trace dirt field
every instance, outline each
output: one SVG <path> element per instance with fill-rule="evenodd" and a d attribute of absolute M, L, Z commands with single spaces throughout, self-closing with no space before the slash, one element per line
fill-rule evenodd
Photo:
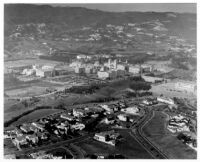
<path fill-rule="evenodd" d="M 173 136 L 173 134 L 166 129 L 166 121 L 167 115 L 162 113 L 163 112 L 155 112 L 155 114 L 151 121 L 143 128 L 144 134 L 159 148 L 165 153 L 167 154 L 170 159 L 195 159 L 197 155 L 195 151 L 193 150 L 188 146 L 184 144 L 175 137 L 177 136 Z"/>

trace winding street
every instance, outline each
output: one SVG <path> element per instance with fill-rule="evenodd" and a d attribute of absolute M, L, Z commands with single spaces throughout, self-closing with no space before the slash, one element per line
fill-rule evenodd
<path fill-rule="evenodd" d="M 132 126 L 132 130 L 131 134 L 145 149 L 156 159 L 168 159 L 168 157 L 160 150 L 154 145 L 153 145 L 151 141 L 146 138 L 143 133 L 142 128 L 153 118 L 154 114 L 153 110 L 149 110 L 149 107 L 146 107 L 145 112 L 146 112 L 146 116 L 139 121 L 133 128 Z"/>

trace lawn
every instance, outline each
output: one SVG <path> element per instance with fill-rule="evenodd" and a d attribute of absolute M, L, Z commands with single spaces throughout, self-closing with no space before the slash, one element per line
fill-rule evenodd
<path fill-rule="evenodd" d="M 33 109 L 33 107 L 31 107 L 25 108 L 24 105 L 17 101 L 9 100 L 4 100 L 4 122 L 10 120 L 11 118 L 19 115 L 26 111 Z"/>
<path fill-rule="evenodd" d="M 188 146 L 184 144 L 180 141 L 170 132 L 166 129 L 166 121 L 167 115 L 163 114 L 162 112 L 156 111 L 155 110 L 155 114 L 148 124 L 147 123 L 143 129 L 144 134 L 146 135 L 149 140 L 150 140 L 159 148 L 171 159 L 194 159 L 197 157 L 197 153 Z"/>

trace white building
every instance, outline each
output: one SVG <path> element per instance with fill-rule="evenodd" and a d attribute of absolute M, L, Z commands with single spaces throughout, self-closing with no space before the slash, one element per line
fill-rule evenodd
<path fill-rule="evenodd" d="M 126 71 L 128 69 L 127 65 L 121 64 L 117 64 L 117 70 L 121 70 Z"/>
<path fill-rule="evenodd" d="M 12 141 L 14 145 L 18 147 L 18 149 L 21 149 L 20 146 L 25 145 L 29 144 L 28 143 L 26 139 L 26 136 L 24 135 L 19 137 L 18 137 L 13 140 Z"/>
<path fill-rule="evenodd" d="M 74 117 L 67 114 L 61 114 L 60 117 L 67 120 L 71 121 L 74 120 Z"/>
<path fill-rule="evenodd" d="M 42 66 L 42 69 L 45 70 L 50 69 L 54 69 L 55 67 L 55 65 L 46 65 Z"/>
<path fill-rule="evenodd" d="M 102 108 L 108 112 L 113 113 L 113 109 L 111 108 L 107 105 L 101 105 Z"/>
<path fill-rule="evenodd" d="M 99 61 L 95 61 L 94 65 L 95 67 L 99 67 L 100 65 Z"/>
<path fill-rule="evenodd" d="M 51 77 L 55 76 L 55 70 L 53 69 L 37 69 L 36 72 L 36 76 L 41 77 Z"/>
<path fill-rule="evenodd" d="M 41 131 L 44 131 L 44 126 L 38 123 L 35 122 L 31 123 L 31 124 Z"/>
<path fill-rule="evenodd" d="M 190 129 L 188 125 L 189 121 L 189 119 L 184 117 L 180 115 L 178 115 L 170 118 L 168 126 L 167 125 L 168 130 L 172 132 L 172 133 L 181 132 L 190 132 Z"/>
<path fill-rule="evenodd" d="M 129 73 L 136 74 L 140 73 L 140 67 L 138 66 L 129 66 Z"/>
<path fill-rule="evenodd" d="M 163 78 L 155 77 L 148 76 L 142 75 L 142 78 L 147 82 L 153 83 L 165 81 L 164 80 Z"/>
<path fill-rule="evenodd" d="M 23 75 L 28 75 L 26 76 L 34 75 L 35 74 L 35 70 L 33 69 L 24 69 L 22 72 Z"/>
<path fill-rule="evenodd" d="M 81 109 L 73 109 L 73 115 L 77 117 L 81 117 L 85 116 L 85 111 Z"/>
<path fill-rule="evenodd" d="M 110 69 L 117 69 L 117 60 L 116 59 L 112 61 L 111 59 L 108 59 L 108 62 L 103 65 L 107 67 Z"/>
<path fill-rule="evenodd" d="M 126 122 L 128 119 L 128 117 L 124 114 L 120 114 L 117 116 L 119 120 L 124 121 Z"/>
<path fill-rule="evenodd" d="M 81 123 L 77 123 L 73 125 L 71 125 L 71 129 L 79 130 L 83 130 L 85 127 L 85 125 Z"/>
<path fill-rule="evenodd" d="M 42 68 L 42 66 L 37 64 L 33 65 L 32 64 L 32 69 L 36 70 Z"/>
<path fill-rule="evenodd" d="M 109 73 L 105 71 L 99 71 L 97 72 L 98 78 L 102 79 L 106 79 L 109 78 Z"/>
<path fill-rule="evenodd" d="M 116 140 L 119 136 L 119 133 L 115 133 L 114 131 L 107 131 L 105 132 L 95 133 L 94 139 L 105 143 L 110 145 L 115 146 L 116 144 Z"/>
<path fill-rule="evenodd" d="M 77 55 L 77 59 L 86 59 L 88 57 L 85 55 Z"/>
<path fill-rule="evenodd" d="M 142 64 L 141 67 L 143 72 L 152 72 L 153 70 L 153 65 L 146 64 Z"/>
<path fill-rule="evenodd" d="M 81 67 L 82 65 L 83 64 L 79 61 L 75 61 L 73 62 L 69 65 L 69 66 L 73 68 L 77 67 Z"/>
<path fill-rule="evenodd" d="M 132 106 L 134 107 L 130 107 L 122 109 L 121 110 L 121 111 L 126 113 L 129 114 L 138 114 L 140 110 L 139 109 L 137 106 Z"/>
<path fill-rule="evenodd" d="M 168 104 L 173 105 L 175 104 L 173 100 L 171 98 L 161 97 L 157 97 L 157 101 Z"/>

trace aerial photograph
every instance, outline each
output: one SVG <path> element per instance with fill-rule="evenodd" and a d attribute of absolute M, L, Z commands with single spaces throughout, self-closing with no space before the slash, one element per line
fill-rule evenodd
<path fill-rule="evenodd" d="M 4 88 L 3 95 L 3 155 L 4 159 L 197 159 L 197 10 L 197 3 L 81 3 L 3 3 L 4 18 L 3 23 L 3 63 Z"/>

